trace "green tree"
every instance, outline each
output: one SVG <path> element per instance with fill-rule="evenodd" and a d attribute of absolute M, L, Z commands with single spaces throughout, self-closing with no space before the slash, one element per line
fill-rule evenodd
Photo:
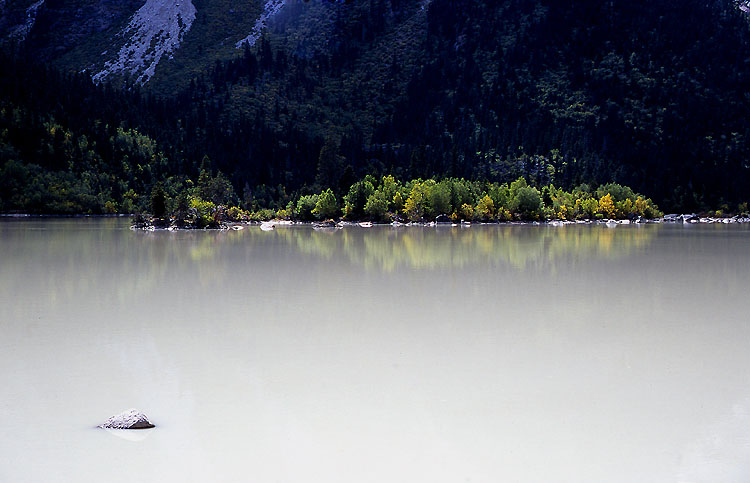
<path fill-rule="evenodd" d="M 362 219 L 365 215 L 365 206 L 369 197 L 374 193 L 375 189 L 371 180 L 366 178 L 365 180 L 354 183 L 350 188 L 348 193 L 344 198 L 344 214 L 347 219 Z"/>
<path fill-rule="evenodd" d="M 186 222 L 190 214 L 190 197 L 187 190 L 186 190 L 179 193 L 176 198 L 174 208 L 174 215 L 176 223 L 180 225 Z"/>
<path fill-rule="evenodd" d="M 450 187 L 451 199 L 450 204 L 453 211 L 459 213 L 464 204 L 472 205 L 472 210 L 476 197 L 473 192 L 473 187 L 471 183 L 463 179 L 458 179 L 454 178 L 450 180 Z"/>
<path fill-rule="evenodd" d="M 393 199 L 393 205 L 395 213 L 399 213 L 403 212 L 404 204 L 405 202 L 402 194 L 401 191 L 398 191 L 394 194 Z"/>
<path fill-rule="evenodd" d="M 484 221 L 489 221 L 494 218 L 495 210 L 494 202 L 489 195 L 486 195 L 480 199 L 474 211 L 474 218 Z"/>
<path fill-rule="evenodd" d="M 318 195 L 304 195 L 299 198 L 297 205 L 297 216 L 300 220 L 305 221 L 310 221 L 314 219 L 313 211 L 316 207 L 318 200 Z"/>
<path fill-rule="evenodd" d="M 429 218 L 432 219 L 442 214 L 449 214 L 452 212 L 451 207 L 451 193 L 450 186 L 448 182 L 443 181 L 435 184 L 428 184 L 426 195 L 426 213 Z"/>
<path fill-rule="evenodd" d="M 161 183 L 156 183 L 152 189 L 151 198 L 151 212 L 154 217 L 158 219 L 162 219 L 166 217 L 167 213 L 167 201 L 165 192 L 163 187 Z"/>
<path fill-rule="evenodd" d="M 198 196 L 202 199 L 210 201 L 217 205 L 225 205 L 236 204 L 237 200 L 232 184 L 220 171 L 216 176 L 211 176 L 210 172 L 206 170 L 201 170 L 196 188 Z"/>
<path fill-rule="evenodd" d="M 499 185 L 493 184 L 488 188 L 487 193 L 493 201 L 496 209 L 499 211 L 501 208 L 510 206 L 512 198 L 511 197 L 511 193 L 508 185 L 504 183 L 505 184 Z"/>
<path fill-rule="evenodd" d="M 369 197 L 365 206 L 365 212 L 372 218 L 377 221 L 386 221 L 388 218 L 389 204 L 388 195 L 383 191 L 378 190 Z"/>
<path fill-rule="evenodd" d="M 137 209 L 139 196 L 133 189 L 131 189 L 124 193 L 122 202 L 120 205 L 120 209 L 122 213 L 135 213 Z"/>
<path fill-rule="evenodd" d="M 578 198 L 576 201 L 575 208 L 576 217 L 579 219 L 585 218 L 586 219 L 594 219 L 596 215 L 599 210 L 599 206 L 598 202 L 595 198 L 589 197 Z"/>
<path fill-rule="evenodd" d="M 540 193 L 537 189 L 526 185 L 517 188 L 512 203 L 512 210 L 519 214 L 524 219 L 538 219 L 541 213 L 542 207 L 542 201 Z"/>
<path fill-rule="evenodd" d="M 422 219 L 424 215 L 426 202 L 426 189 L 424 183 L 419 180 L 413 182 L 407 201 L 404 203 L 403 214 L 411 221 L 418 221 Z"/>
<path fill-rule="evenodd" d="M 400 183 L 394 176 L 390 175 L 382 176 L 381 184 L 379 189 L 383 194 L 385 199 L 392 201 L 395 195 L 400 188 Z"/>
<path fill-rule="evenodd" d="M 312 212 L 317 218 L 321 219 L 336 218 L 340 212 L 335 196 L 332 190 L 328 188 L 319 195 L 318 200 Z"/>
<path fill-rule="evenodd" d="M 609 183 L 599 187 L 596 191 L 597 197 L 601 198 L 607 194 L 610 194 L 613 202 L 621 202 L 629 199 L 634 202 L 636 196 L 631 188 L 615 183 Z"/>
<path fill-rule="evenodd" d="M 338 187 L 344 168 L 346 158 L 340 155 L 339 152 L 341 141 L 340 136 L 330 133 L 326 139 L 325 143 L 321 149 L 319 155 L 316 176 L 316 183 L 321 187 Z"/>

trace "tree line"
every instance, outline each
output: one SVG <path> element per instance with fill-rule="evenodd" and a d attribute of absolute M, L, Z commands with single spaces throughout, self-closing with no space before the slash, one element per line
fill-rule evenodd
<path fill-rule="evenodd" d="M 378 179 L 370 175 L 353 183 L 340 198 L 330 188 L 323 188 L 318 192 L 287 197 L 276 204 L 276 208 L 263 206 L 246 191 L 243 201 L 238 200 L 226 178 L 219 172 L 215 177 L 203 169 L 197 184 L 181 190 L 158 183 L 152 191 L 150 209 L 156 224 L 200 227 L 216 227 L 226 221 L 262 221 L 276 219 L 303 221 L 337 220 L 387 222 L 397 221 L 408 222 L 499 222 L 522 221 L 624 219 L 653 218 L 663 215 L 653 201 L 627 187 L 611 182 L 595 188 L 583 183 L 570 191 L 550 185 L 538 187 L 529 184 L 524 177 L 508 183 L 470 181 L 461 178 L 431 179 L 416 179 L 404 182 L 389 174 Z"/>

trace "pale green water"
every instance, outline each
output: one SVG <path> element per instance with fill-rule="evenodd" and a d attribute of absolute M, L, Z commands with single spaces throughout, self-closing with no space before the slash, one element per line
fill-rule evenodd
<path fill-rule="evenodd" d="M 0 220 L 0 482 L 191 481 L 322 482 L 673 481 L 750 481 L 750 296 L 750 229 L 746 226 L 491 226 L 314 231 L 309 227 L 279 227 L 267 233 L 254 226 L 238 232 L 132 232 L 126 219 Z M 138 407 L 158 425 L 139 442 L 126 441 L 93 426 L 129 407 Z"/>

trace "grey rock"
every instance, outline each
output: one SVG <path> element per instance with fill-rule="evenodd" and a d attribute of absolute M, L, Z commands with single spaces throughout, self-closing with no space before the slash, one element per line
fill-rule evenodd
<path fill-rule="evenodd" d="M 324 220 L 326 221 L 314 222 L 312 224 L 313 228 L 319 229 L 322 228 L 336 228 L 336 222 L 332 220 Z"/>
<path fill-rule="evenodd" d="M 109 429 L 146 429 L 155 427 L 144 414 L 134 409 L 130 409 L 120 414 L 113 416 L 106 420 L 103 424 L 99 425 L 100 428 Z"/>

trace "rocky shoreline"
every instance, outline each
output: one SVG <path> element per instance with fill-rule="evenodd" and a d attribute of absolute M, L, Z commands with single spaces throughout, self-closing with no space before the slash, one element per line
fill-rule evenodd
<path fill-rule="evenodd" d="M 735 223 L 750 223 L 750 215 L 737 215 L 730 217 L 705 217 L 694 213 L 692 214 L 672 214 L 664 215 L 661 219 L 660 217 L 661 222 L 682 223 L 706 223 L 710 224 L 715 223 L 722 223 L 726 224 Z"/>
<path fill-rule="evenodd" d="M 546 225 L 553 226 L 593 224 L 613 226 L 618 225 L 641 224 L 727 224 L 750 223 L 750 216 L 738 215 L 730 217 L 706 217 L 695 214 L 667 214 L 660 218 L 648 219 L 639 217 L 634 219 L 566 220 L 531 221 L 491 222 L 469 222 L 463 221 L 457 222 L 447 221 L 438 217 L 437 221 L 408 222 L 394 221 L 390 223 L 375 223 L 368 221 L 341 221 L 331 220 L 308 222 L 310 221 L 271 220 L 260 222 L 253 221 L 223 222 L 217 225 L 201 228 L 185 223 L 178 225 L 174 223 L 168 223 L 164 220 L 145 219 L 132 225 L 130 229 L 151 231 L 162 230 L 168 231 L 183 230 L 241 230 L 248 226 L 258 226 L 264 231 L 271 231 L 277 226 L 308 225 L 316 229 L 340 229 L 349 227 L 368 228 L 375 226 L 389 226 L 396 227 L 419 226 L 423 227 L 440 226 L 454 226 L 468 227 L 474 225 Z"/>

